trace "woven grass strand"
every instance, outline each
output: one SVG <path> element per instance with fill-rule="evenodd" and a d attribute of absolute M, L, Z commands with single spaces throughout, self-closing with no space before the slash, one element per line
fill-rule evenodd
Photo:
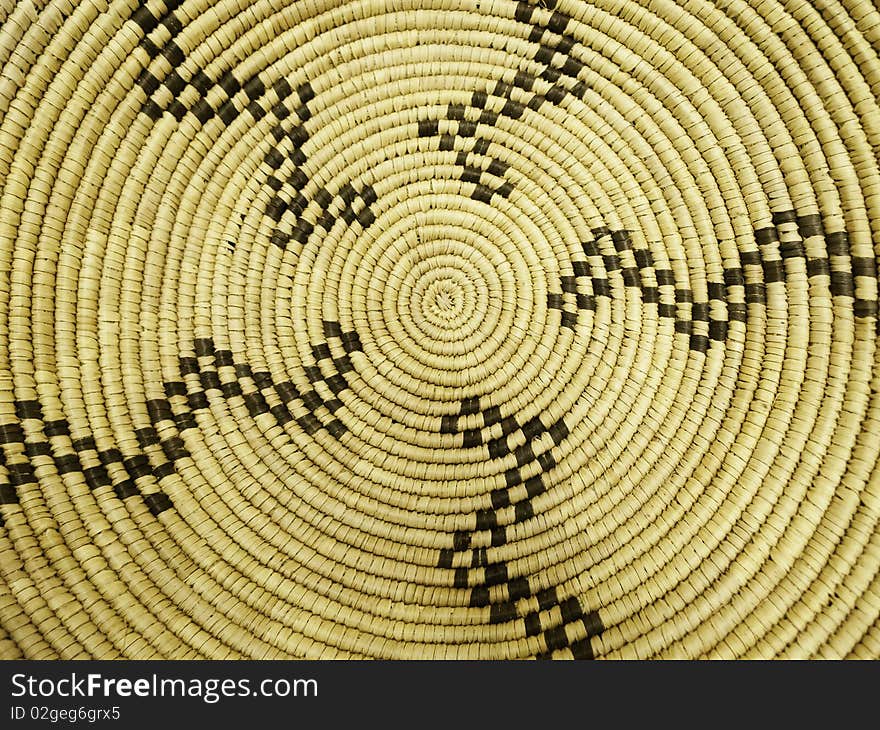
<path fill-rule="evenodd" d="M 427 0 L 236 0 L 25 0 L 0 7 L 0 658 L 880 658 L 880 369 L 877 266 L 880 238 L 880 10 L 856 0 Z"/>

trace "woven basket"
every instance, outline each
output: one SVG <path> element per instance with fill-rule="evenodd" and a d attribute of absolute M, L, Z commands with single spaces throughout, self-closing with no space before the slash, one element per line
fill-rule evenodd
<path fill-rule="evenodd" d="M 538 3 L 498 0 L 2 0 L 0 12 L 0 656 L 38 658 L 419 658 L 880 657 L 880 371 L 877 266 L 880 235 L 880 11 L 866 0 L 565 0 Z"/>

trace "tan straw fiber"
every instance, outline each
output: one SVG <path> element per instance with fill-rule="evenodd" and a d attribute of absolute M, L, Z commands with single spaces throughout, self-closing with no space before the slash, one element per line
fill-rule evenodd
<path fill-rule="evenodd" d="M 880 369 L 877 267 L 880 242 L 880 13 L 871 0 L 354 0 L 0 0 L 0 656 L 7 658 L 423 658 L 880 657 Z"/>

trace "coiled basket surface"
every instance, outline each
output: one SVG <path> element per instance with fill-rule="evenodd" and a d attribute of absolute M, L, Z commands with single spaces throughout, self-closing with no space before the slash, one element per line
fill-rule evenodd
<path fill-rule="evenodd" d="M 504 0 L 0 0 L 0 656 L 7 658 L 425 658 L 880 657 L 880 374 L 877 267 L 880 231 L 880 12 L 871 0 L 552 0 L 539 3 Z"/>

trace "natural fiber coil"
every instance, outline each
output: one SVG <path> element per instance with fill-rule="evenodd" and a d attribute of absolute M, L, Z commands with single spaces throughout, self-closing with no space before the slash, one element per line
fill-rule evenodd
<path fill-rule="evenodd" d="M 880 11 L 864 0 L 562 0 L 537 4 L 504 0 L 3 0 L 0 11 L 0 656 L 40 658 L 357 657 L 416 658 L 880 657 L 880 372 L 877 269 L 880 232 Z"/>

